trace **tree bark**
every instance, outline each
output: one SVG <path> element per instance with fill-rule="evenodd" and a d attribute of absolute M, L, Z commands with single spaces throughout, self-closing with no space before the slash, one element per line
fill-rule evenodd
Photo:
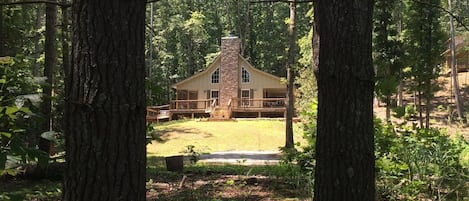
<path fill-rule="evenodd" d="M 288 52 L 287 73 L 287 97 L 288 101 L 286 115 L 286 137 L 285 148 L 294 148 L 293 129 L 294 102 L 294 84 L 295 72 L 294 68 L 296 49 L 296 34 L 295 27 L 296 7 L 295 3 L 291 1 L 290 6 L 290 10 L 289 33 L 289 48 Z"/>
<path fill-rule="evenodd" d="M 4 39 L 3 30 L 4 32 L 3 23 L 3 7 L 4 6 L 0 5 L 0 56 L 5 56 L 4 53 Z"/>
<path fill-rule="evenodd" d="M 315 20 L 319 19 L 320 50 L 319 54 L 318 91 L 318 114 L 316 150 L 316 162 L 314 192 L 314 201 L 346 200 L 351 201 L 375 201 L 375 171 L 373 111 L 374 72 L 372 62 L 372 16 L 373 0 L 330 0 L 328 1 L 316 1 L 314 5 L 315 15 Z"/>
<path fill-rule="evenodd" d="M 458 78 L 458 74 L 456 66 L 455 48 L 455 36 L 454 23 L 453 16 L 449 14 L 450 22 L 450 33 L 451 39 L 450 43 L 451 63 L 451 67 L 452 81 L 454 88 L 453 93 L 454 91 L 455 101 L 456 107 L 459 118 L 463 121 L 464 125 L 467 125 L 467 120 L 464 115 L 464 112 L 463 101 L 460 94 Z M 448 0 L 448 8 L 449 12 L 452 12 L 452 4 L 451 0 Z"/>
<path fill-rule="evenodd" d="M 69 13 L 68 8 L 70 7 L 61 7 L 62 13 L 62 30 L 61 28 L 62 34 L 62 59 L 63 67 L 65 78 L 69 75 L 71 63 L 70 62 L 70 49 L 69 44 L 70 40 L 69 25 Z M 62 4 L 64 5 L 68 4 L 68 0 L 62 0 Z"/>
<path fill-rule="evenodd" d="M 63 188 L 63 201 L 98 201 L 102 200 L 125 201 L 142 201 L 146 199 L 145 180 L 146 157 L 145 120 L 146 103 L 145 86 L 145 56 L 144 52 L 145 36 L 145 0 L 74 0 L 72 7 L 72 64 L 66 85 L 65 127 L 66 145 L 66 168 Z"/>
<path fill-rule="evenodd" d="M 39 64 L 37 61 L 41 54 L 41 48 L 40 44 L 41 34 L 37 33 L 36 34 L 34 37 L 34 50 L 32 68 L 32 72 L 33 76 L 38 77 L 40 76 L 39 69 Z M 39 30 L 42 26 L 43 20 L 43 11 L 44 7 L 43 6 L 39 4 L 40 5 L 36 5 L 36 19 L 34 27 L 35 30 Z"/>
<path fill-rule="evenodd" d="M 44 76 L 47 78 L 46 83 L 43 87 L 43 92 L 42 101 L 41 112 L 43 116 L 43 120 L 41 123 L 41 133 L 50 131 L 52 127 L 52 104 L 53 88 L 55 76 L 54 76 L 57 63 L 57 59 L 58 55 L 56 39 L 57 37 L 57 6 L 54 4 L 46 4 L 46 20 L 45 43 L 45 51 Z M 51 142 L 39 136 L 39 149 L 44 151 L 50 154 L 50 150 Z"/>

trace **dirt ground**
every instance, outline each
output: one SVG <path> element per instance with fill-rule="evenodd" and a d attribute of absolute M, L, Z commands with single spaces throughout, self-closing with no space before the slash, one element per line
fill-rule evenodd
<path fill-rule="evenodd" d="M 271 176 L 259 175 L 251 175 L 253 176 L 231 174 L 224 172 L 216 172 L 209 171 L 205 172 L 184 172 L 184 174 L 179 174 L 168 177 L 164 175 L 155 175 L 154 180 L 150 180 L 147 185 L 147 200 L 254 200 L 259 201 L 282 200 L 310 200 L 304 192 L 293 187 L 293 184 L 284 179 Z"/>
<path fill-rule="evenodd" d="M 441 76 L 437 81 L 440 87 L 440 90 L 436 92 L 432 105 L 433 109 L 431 113 L 431 118 L 430 122 L 431 126 L 441 128 L 446 128 L 450 135 L 460 134 L 464 136 L 469 140 L 469 127 L 465 126 L 459 122 L 448 122 L 449 117 L 448 106 L 452 107 L 452 115 L 457 116 L 453 92 L 454 89 L 451 83 L 451 76 Z M 458 74 L 458 78 L 461 96 L 463 100 L 465 107 L 466 119 L 469 115 L 469 72 L 463 72 Z M 380 118 L 384 120 L 385 118 L 385 103 L 379 104 L 374 104 L 374 110 L 376 115 Z M 405 102 L 410 103 L 414 103 L 414 98 L 412 94 L 405 92 L 404 97 Z M 392 122 L 397 123 L 401 123 L 402 121 L 395 118 L 391 118 Z M 419 123 L 416 120 L 415 123 Z"/>

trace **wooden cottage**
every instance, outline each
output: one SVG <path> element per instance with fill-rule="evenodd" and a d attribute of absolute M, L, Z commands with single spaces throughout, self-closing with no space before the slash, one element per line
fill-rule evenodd
<path fill-rule="evenodd" d="M 171 117 L 180 116 L 198 117 L 203 116 L 218 119 L 228 119 L 234 117 L 284 117 L 286 109 L 286 84 L 282 82 L 280 78 L 255 68 L 244 58 L 239 54 L 240 50 L 240 38 L 230 36 L 222 38 L 221 52 L 209 66 L 203 71 L 195 75 L 173 85 L 173 89 L 176 90 L 176 99 L 171 101 L 169 110 Z"/>
<path fill-rule="evenodd" d="M 467 34 L 456 36 L 455 39 L 455 48 L 456 68 L 458 73 L 461 72 L 467 72 L 469 68 L 469 34 L 465 33 Z M 445 71 L 449 76 L 451 73 L 451 52 L 449 46 L 450 48 L 450 39 L 449 41 L 448 39 L 447 44 L 448 49 L 442 54 L 445 58 L 446 59 L 445 66 L 446 71 Z"/>

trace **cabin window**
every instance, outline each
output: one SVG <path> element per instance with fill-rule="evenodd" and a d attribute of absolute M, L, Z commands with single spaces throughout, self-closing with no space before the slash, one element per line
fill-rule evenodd
<path fill-rule="evenodd" d="M 245 83 L 251 82 L 250 81 L 250 74 L 243 66 L 242 69 L 242 82 Z"/>
<path fill-rule="evenodd" d="M 212 74 L 211 77 L 211 83 L 215 84 L 218 83 L 219 83 L 220 74 L 219 69 L 218 67 Z"/>

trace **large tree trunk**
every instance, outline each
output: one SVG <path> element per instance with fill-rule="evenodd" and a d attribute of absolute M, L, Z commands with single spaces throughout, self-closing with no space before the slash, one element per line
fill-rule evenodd
<path fill-rule="evenodd" d="M 52 94 L 54 82 L 54 76 L 57 63 L 57 59 L 58 55 L 56 39 L 57 37 L 57 6 L 54 4 L 46 4 L 46 16 L 45 51 L 44 72 L 44 76 L 47 78 L 46 83 L 43 87 L 43 95 L 42 99 L 41 112 L 43 116 L 43 120 L 41 123 L 41 132 L 47 132 L 51 130 L 52 126 Z M 43 138 L 39 136 L 39 149 L 40 149 L 50 154 L 50 141 Z"/>
<path fill-rule="evenodd" d="M 290 12 L 289 35 L 289 48 L 288 52 L 287 73 L 287 99 L 288 99 L 286 115 L 286 137 L 285 148 L 294 148 L 293 130 L 293 126 L 294 104 L 294 92 L 293 94 L 294 87 L 295 69 L 294 71 L 296 48 L 296 37 L 295 24 L 296 6 L 294 2 L 290 2 Z"/>
<path fill-rule="evenodd" d="M 146 157 L 145 122 L 146 99 L 145 92 L 145 62 L 144 53 L 145 0 L 74 0 L 72 16 L 73 31 L 72 42 L 72 66 L 66 85 L 65 127 L 66 145 L 66 168 L 64 181 L 63 200 L 68 201 L 98 201 L 102 200 L 125 201 L 142 201 L 146 199 L 145 180 Z"/>
<path fill-rule="evenodd" d="M 320 39 L 318 85 L 318 120 L 316 148 L 316 162 L 314 192 L 314 201 L 346 201 L 375 201 L 375 171 L 373 111 L 374 74 L 371 55 L 372 49 L 372 16 L 373 0 L 330 0 L 328 1 L 316 1 L 314 5 L 315 14 L 315 20 L 319 20 L 319 31 Z"/>

